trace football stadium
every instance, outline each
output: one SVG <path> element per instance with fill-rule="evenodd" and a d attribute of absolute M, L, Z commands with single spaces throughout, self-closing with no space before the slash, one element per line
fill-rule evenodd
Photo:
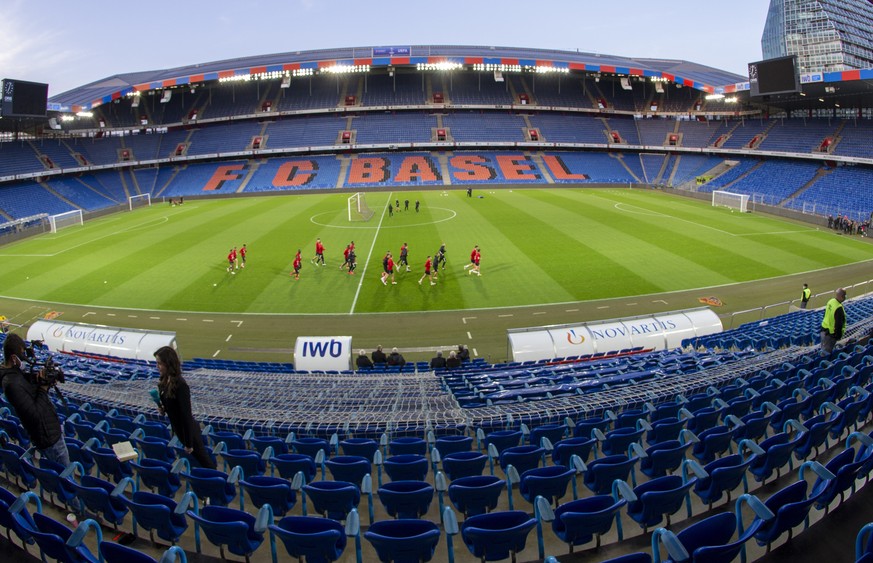
<path fill-rule="evenodd" d="M 4 383 L 0 417 L 0 546 L 5 561 L 117 561 L 547 561 L 576 562 L 873 560 L 873 512 L 867 482 L 873 467 L 873 238 L 873 3 L 773 1 L 763 30 L 763 57 L 743 76 L 687 60 L 515 47 L 420 45 L 342 47 L 255 56 L 115 75 L 48 97 L 48 85 L 3 77 L 0 104 L 0 342 L 28 341 L 27 351 L 4 361 L 30 383 L 57 413 L 70 464 L 55 462 L 29 424 L 34 420 Z M 180 433 L 166 389 L 166 349 L 179 351 L 196 428 Z"/>

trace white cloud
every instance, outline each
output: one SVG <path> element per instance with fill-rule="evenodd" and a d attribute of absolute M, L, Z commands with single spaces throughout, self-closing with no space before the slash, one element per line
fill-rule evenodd
<path fill-rule="evenodd" d="M 46 23 L 41 17 L 27 15 L 24 1 L 14 0 L 4 11 L 0 23 L 0 35 L 3 39 L 4 49 L 0 49 L 0 66 L 5 77 L 16 78 L 40 82 L 49 82 L 58 69 L 73 59 L 64 48 L 67 32 L 56 27 L 52 29 L 45 27 Z"/>

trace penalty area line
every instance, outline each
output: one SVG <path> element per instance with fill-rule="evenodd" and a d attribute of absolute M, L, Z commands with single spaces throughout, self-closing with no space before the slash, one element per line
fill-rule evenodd
<path fill-rule="evenodd" d="M 393 192 L 390 192 L 386 203 L 383 207 L 383 210 L 378 224 L 375 231 L 375 234 L 362 271 L 360 274 L 359 281 L 349 313 L 350 315 L 354 313 L 357 301 L 366 276 L 367 269 L 380 231 L 384 220 L 387 207 L 390 203 Z"/>

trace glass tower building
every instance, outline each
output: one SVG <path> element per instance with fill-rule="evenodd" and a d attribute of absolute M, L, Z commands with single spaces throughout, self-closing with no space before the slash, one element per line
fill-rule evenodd
<path fill-rule="evenodd" d="M 838 71 L 873 68 L 873 2 L 869 0 L 771 0 L 761 41 L 764 59 L 794 55 L 798 56 L 798 66 L 801 73 Z"/>

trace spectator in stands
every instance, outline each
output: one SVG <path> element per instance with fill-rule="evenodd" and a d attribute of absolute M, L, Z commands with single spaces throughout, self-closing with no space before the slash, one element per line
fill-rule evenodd
<path fill-rule="evenodd" d="M 828 301 L 825 311 L 821 327 L 821 351 L 823 355 L 829 355 L 833 352 L 836 342 L 842 338 L 846 320 L 845 312 L 842 304 L 846 297 L 846 292 L 844 288 L 840 288 L 835 292 L 835 296 Z"/>
<path fill-rule="evenodd" d="M 457 368 L 461 366 L 461 360 L 457 356 L 456 351 L 451 351 L 448 358 L 446 360 L 446 369 L 453 369 Z"/>
<path fill-rule="evenodd" d="M 437 351 L 436 356 L 431 359 L 430 364 L 430 369 L 438 369 L 446 367 L 446 360 L 443 356 L 442 351 Z"/>
<path fill-rule="evenodd" d="M 205 448 L 199 426 L 192 415 L 190 388 L 182 376 L 180 360 L 175 350 L 167 345 L 158 349 L 154 355 L 160 376 L 158 383 L 158 390 L 160 402 L 159 410 L 169 418 L 172 430 L 174 434 L 182 444 L 186 453 L 190 455 L 201 467 L 215 469 L 217 464 Z"/>
<path fill-rule="evenodd" d="M 6 336 L 4 344 L 4 363 L 0 372 L 0 381 L 2 381 L 2 391 L 31 440 L 33 445 L 42 456 L 65 467 L 70 464 L 69 454 L 64 438 L 59 418 L 49 395 L 50 386 L 45 383 L 43 368 L 32 377 L 21 369 L 22 361 L 26 361 L 28 354 L 24 340 L 17 334 L 11 333 Z"/>
<path fill-rule="evenodd" d="M 372 356 L 371 354 L 373 364 L 386 364 L 387 360 L 386 354 L 383 352 L 381 344 L 372 352 Z"/>
<path fill-rule="evenodd" d="M 801 301 L 800 308 L 802 309 L 806 309 L 811 295 L 811 291 L 808 287 L 808 284 L 804 283 L 803 286 Z"/>
<path fill-rule="evenodd" d="M 357 369 L 367 369 L 375 367 L 371 360 L 366 354 L 365 350 L 359 350 L 359 355 L 356 360 L 356 365 Z"/>
<path fill-rule="evenodd" d="M 400 367 L 404 366 L 406 362 L 404 357 L 399 353 L 398 348 L 394 347 L 390 353 L 387 358 L 387 365 L 394 367 Z"/>
<path fill-rule="evenodd" d="M 458 351 L 457 356 L 461 362 L 466 362 L 470 361 L 470 356 L 469 349 L 465 345 L 461 344 L 458 347 Z"/>

